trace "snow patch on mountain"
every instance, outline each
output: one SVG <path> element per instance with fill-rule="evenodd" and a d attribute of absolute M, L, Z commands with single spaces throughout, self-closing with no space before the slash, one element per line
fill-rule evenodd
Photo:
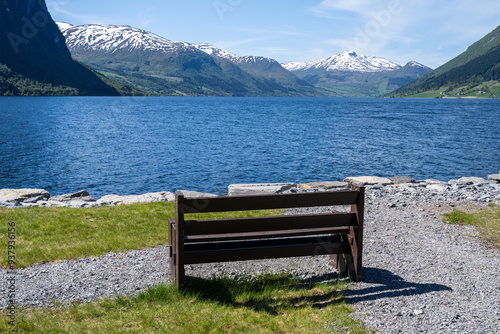
<path fill-rule="evenodd" d="M 328 71 L 341 71 L 364 72 L 378 72 L 395 70 L 401 68 L 401 66 L 390 61 L 384 58 L 360 55 L 352 51 L 345 51 L 336 55 L 315 61 L 309 62 L 291 62 L 282 64 L 283 67 L 290 71 L 294 71 L 316 69 L 322 69 Z"/>

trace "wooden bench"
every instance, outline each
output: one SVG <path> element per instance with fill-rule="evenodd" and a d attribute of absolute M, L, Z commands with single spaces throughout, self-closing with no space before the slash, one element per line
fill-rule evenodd
<path fill-rule="evenodd" d="M 355 281 L 360 281 L 362 277 L 362 253 L 364 198 L 364 187 L 352 186 L 352 190 L 306 193 L 200 198 L 194 199 L 185 197 L 181 191 L 176 191 L 176 218 L 168 218 L 169 234 L 170 274 L 173 280 L 180 290 L 184 285 L 185 275 L 184 265 L 207 263 L 319 255 L 330 255 L 331 263 L 339 272 Z M 273 217 L 265 217 L 199 220 L 186 220 L 185 215 L 195 213 L 220 212 L 295 208 L 303 207 L 332 206 L 351 205 L 351 212 L 335 212 L 319 214 L 284 215 Z"/>

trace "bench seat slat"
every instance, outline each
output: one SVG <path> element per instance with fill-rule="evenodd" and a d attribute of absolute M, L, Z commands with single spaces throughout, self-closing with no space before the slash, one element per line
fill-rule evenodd
<path fill-rule="evenodd" d="M 251 240 L 237 240 L 222 242 L 193 243 L 185 244 L 185 252 L 194 252 L 210 250 L 219 250 L 237 248 L 254 248 L 277 245 L 278 246 L 294 245 L 299 244 L 313 244 L 323 242 L 325 241 L 337 243 L 342 241 L 342 237 L 339 235 L 327 235 L 329 236 L 311 237 L 313 236 L 301 237 L 282 238 Z"/>
<path fill-rule="evenodd" d="M 187 198 L 184 201 L 184 212 L 187 214 L 193 213 L 214 212 L 244 211 L 251 210 L 284 209 L 291 208 L 325 206 L 342 205 L 355 204 L 359 202 L 359 191 L 345 190 L 343 191 L 310 193 L 288 194 L 259 195 L 249 196 L 235 196 L 211 198 L 204 199 L 202 198 L 195 199 Z"/>
<path fill-rule="evenodd" d="M 223 262 L 253 260 L 275 258 L 280 258 L 304 256 L 319 255 L 324 255 L 333 253 L 349 253 L 351 248 L 348 242 L 330 242 L 325 239 L 324 242 L 304 243 L 299 242 L 286 245 L 280 245 L 273 243 L 266 245 L 257 246 L 247 245 L 241 245 L 237 247 L 230 248 L 228 244 L 226 247 L 205 250 L 191 251 L 185 250 L 185 264 L 196 264 L 216 262 Z"/>
<path fill-rule="evenodd" d="M 341 227 L 314 228 L 306 229 L 280 230 L 273 231 L 255 232 L 231 233 L 185 236 L 185 243 L 198 242 L 206 242 L 230 240 L 240 239 L 243 240 L 255 239 L 272 238 L 308 235 L 317 235 L 339 233 L 348 233 L 349 229 L 346 225 Z"/>
<path fill-rule="evenodd" d="M 326 214 L 302 215 L 289 215 L 273 217 L 265 217 L 243 218 L 231 219 L 209 220 L 186 221 L 185 230 L 185 235 L 191 236 L 194 235 L 200 235 L 234 233 L 257 232 L 274 231 L 282 229 L 291 230 L 296 229 L 323 228 L 344 226 L 348 226 L 356 224 L 356 215 L 353 213 L 330 213 Z"/>

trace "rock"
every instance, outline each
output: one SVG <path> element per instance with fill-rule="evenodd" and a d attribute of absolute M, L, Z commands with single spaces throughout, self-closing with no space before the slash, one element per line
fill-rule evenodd
<path fill-rule="evenodd" d="M 344 180 L 344 182 L 346 182 L 350 184 L 365 185 L 372 185 L 381 184 L 388 185 L 392 183 L 390 179 L 374 176 L 361 176 L 359 177 L 349 177 Z"/>
<path fill-rule="evenodd" d="M 10 208 L 14 208 L 17 206 L 15 205 L 17 204 L 8 202 L 0 201 L 0 207 Z"/>
<path fill-rule="evenodd" d="M 424 312 L 423 310 L 419 309 L 414 309 L 413 311 L 413 315 L 418 316 L 418 315 L 422 315 Z"/>
<path fill-rule="evenodd" d="M 61 202 L 57 201 L 49 200 L 48 201 L 38 202 L 32 206 L 49 207 L 47 208 L 62 207 L 66 207 L 70 206 L 66 203 Z"/>
<path fill-rule="evenodd" d="M 237 184 L 229 185 L 228 190 L 229 196 L 247 195 L 268 194 L 272 194 L 281 193 L 294 187 L 295 187 L 295 183 L 264 183 L 260 184 Z"/>
<path fill-rule="evenodd" d="M 349 184 L 346 182 L 329 181 L 327 182 L 317 182 L 298 184 L 298 186 L 297 187 L 301 189 L 326 189 L 326 190 L 338 188 L 348 188 Z"/>
<path fill-rule="evenodd" d="M 482 178 L 476 177 L 463 177 L 457 180 L 450 180 L 450 183 L 454 184 L 463 185 L 482 184 L 487 183 L 488 181 Z"/>
<path fill-rule="evenodd" d="M 429 179 L 425 180 L 426 183 L 431 184 L 448 184 L 448 183 L 443 181 L 432 179 Z"/>
<path fill-rule="evenodd" d="M 87 191 L 83 190 L 78 192 L 70 194 L 67 194 L 51 197 L 51 200 L 62 202 L 68 202 L 76 200 L 88 202 L 95 202 L 96 200 L 90 196 L 90 195 Z"/>
<path fill-rule="evenodd" d="M 66 203 L 68 207 L 77 208 L 84 208 L 101 206 L 101 204 L 96 202 L 95 199 L 92 203 L 92 201 L 80 200 L 71 200 L 73 201 L 65 202 Z"/>
<path fill-rule="evenodd" d="M 444 184 L 429 184 L 426 189 L 438 191 L 439 192 L 443 192 L 447 190 L 448 189 L 448 185 L 446 183 Z"/>
<path fill-rule="evenodd" d="M 25 201 L 31 198 L 43 197 L 47 200 L 50 196 L 49 192 L 42 189 L 0 189 L 0 202 L 20 203 Z"/>
<path fill-rule="evenodd" d="M 162 202 L 166 202 L 175 200 L 175 195 L 170 192 L 159 192 L 155 193 L 149 193 L 141 195 L 130 195 L 126 196 L 112 195 L 108 195 L 101 198 L 97 201 L 97 205 L 113 205 L 128 204 L 141 203 Z"/>
<path fill-rule="evenodd" d="M 408 176 L 396 176 L 389 178 L 392 183 L 395 184 L 396 184 L 415 183 L 416 181 L 415 179 Z"/>
<path fill-rule="evenodd" d="M 34 197 L 29 198 L 24 201 L 23 200 L 23 204 L 31 204 L 36 203 L 41 201 L 45 201 L 48 199 L 45 196 L 41 195 L 40 196 Z"/>
<path fill-rule="evenodd" d="M 500 182 L 500 174 L 491 174 L 493 175 L 488 175 L 488 180 Z"/>
<path fill-rule="evenodd" d="M 218 197 L 218 195 L 213 194 L 209 193 L 205 193 L 193 191 L 184 190 L 180 190 L 184 195 L 187 198 L 209 198 Z"/>

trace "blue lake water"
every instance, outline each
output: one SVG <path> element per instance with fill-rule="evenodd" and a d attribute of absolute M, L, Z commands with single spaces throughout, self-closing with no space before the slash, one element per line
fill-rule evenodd
<path fill-rule="evenodd" d="M 183 189 L 211 192 L 226 192 L 230 183 L 340 181 L 348 176 L 371 175 L 383 176 L 408 175 L 418 179 L 434 178 L 446 181 L 464 176 L 485 176 L 500 171 L 500 100 L 335 99 L 307 98 L 184 98 L 72 97 L 14 98 L 0 98 L 0 188 L 43 188 L 55 195 L 86 189 L 96 198 L 106 194 L 135 194 Z"/>

